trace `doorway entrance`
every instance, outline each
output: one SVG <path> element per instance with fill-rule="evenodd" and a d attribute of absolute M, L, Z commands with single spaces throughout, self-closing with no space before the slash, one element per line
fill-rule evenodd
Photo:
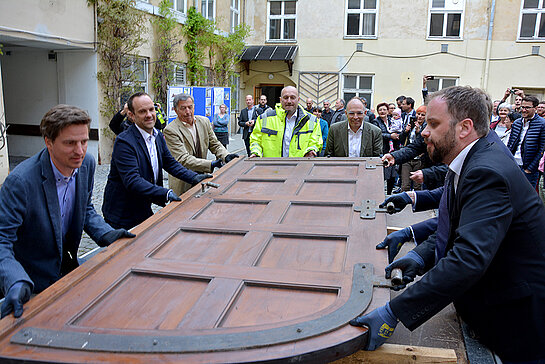
<path fill-rule="evenodd" d="M 276 103 L 280 102 L 281 89 L 282 90 L 284 86 L 283 84 L 261 84 L 255 87 L 255 99 L 257 104 L 261 95 L 265 95 L 267 98 L 267 102 L 268 106 L 274 109 Z"/>

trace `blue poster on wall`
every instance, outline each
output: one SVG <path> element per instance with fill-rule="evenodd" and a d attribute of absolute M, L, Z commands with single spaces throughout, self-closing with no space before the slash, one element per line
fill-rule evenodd
<path fill-rule="evenodd" d="M 174 96 L 180 93 L 190 94 L 195 101 L 195 115 L 199 115 L 207 117 L 212 122 L 214 115 L 219 113 L 219 109 L 220 105 L 225 104 L 227 107 L 227 113 L 230 114 L 230 105 L 231 91 L 229 87 L 177 87 L 169 87 L 168 92 L 169 103 L 168 112 L 168 121 L 169 123 L 177 117 L 173 107 L 173 102 Z"/>

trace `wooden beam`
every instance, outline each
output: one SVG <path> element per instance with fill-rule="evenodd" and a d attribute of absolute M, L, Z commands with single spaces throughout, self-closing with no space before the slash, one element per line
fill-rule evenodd
<path fill-rule="evenodd" d="M 425 347 L 391 344 L 385 344 L 374 351 L 365 351 L 361 350 L 345 358 L 332 362 L 335 364 L 349 364 L 372 363 L 390 364 L 417 363 L 457 363 L 457 359 L 455 351 L 451 349 Z"/>
<path fill-rule="evenodd" d="M 400 227 L 393 227 L 387 226 L 387 234 L 391 234 L 393 232 L 398 231 L 404 229 Z"/>

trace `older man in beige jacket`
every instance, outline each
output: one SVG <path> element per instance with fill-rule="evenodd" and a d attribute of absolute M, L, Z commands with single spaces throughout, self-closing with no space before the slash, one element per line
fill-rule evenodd
<path fill-rule="evenodd" d="M 173 157 L 185 167 L 199 173 L 208 173 L 213 172 L 214 168 L 222 166 L 224 161 L 226 163 L 239 156 L 235 154 L 229 154 L 226 148 L 219 142 L 212 129 L 210 121 L 206 117 L 194 115 L 194 99 L 189 94 L 179 94 L 174 97 L 173 103 L 174 109 L 178 117 L 165 128 L 163 132 L 168 147 Z M 190 185 L 170 175 L 169 176 L 169 186 L 176 194 L 180 195 L 192 187 Z M 210 160 L 206 159 L 208 150 L 216 156 L 217 160 Z"/>

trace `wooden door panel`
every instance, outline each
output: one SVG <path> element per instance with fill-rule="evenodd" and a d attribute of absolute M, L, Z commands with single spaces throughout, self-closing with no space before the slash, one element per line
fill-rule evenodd
<path fill-rule="evenodd" d="M 338 295 L 338 289 L 328 289 L 292 287 L 287 286 L 279 287 L 273 285 L 259 284 L 252 284 L 246 283 L 242 288 L 222 319 L 219 326 L 222 327 L 236 327 L 269 325 L 282 322 L 283 323 L 302 318 L 311 315 L 329 307 L 334 303 Z M 260 301 L 266 304 L 256 307 L 255 302 Z"/>
<path fill-rule="evenodd" d="M 186 277 L 176 277 L 153 274 L 146 274 L 131 272 L 118 284 L 106 292 L 99 300 L 95 302 L 77 317 L 72 324 L 79 327 L 98 328 L 148 330 L 156 329 L 165 330 L 173 330 L 191 308 L 207 287 L 209 280 Z"/>
<path fill-rule="evenodd" d="M 284 359 L 310 361 L 331 359 L 354 352 L 364 338 L 365 330 L 348 326 L 346 322 L 363 311 L 382 305 L 388 298 L 387 288 L 372 288 L 373 270 L 380 273 L 386 264 L 386 252 L 374 249 L 385 233 L 385 217 L 379 214 L 372 220 L 361 219 L 358 209 L 368 199 L 380 200 L 384 197 L 382 171 L 379 159 L 274 159 L 237 160 L 221 169 L 214 179 L 221 187 L 200 192 L 197 187 L 182 195 L 183 201 L 166 207 L 135 229 L 138 238 L 116 243 L 27 304 L 23 321 L 0 320 L 0 355 L 17 358 L 80 361 L 147 362 L 151 361 L 228 362 Z"/>
<path fill-rule="evenodd" d="M 292 202 L 286 212 L 280 223 L 282 224 L 305 225 L 312 225 L 338 227 L 346 227 L 350 225 L 353 213 L 353 205 L 344 203 L 322 203 Z"/>
<path fill-rule="evenodd" d="M 316 237 L 301 235 L 288 235 L 274 234 L 267 244 L 266 248 L 259 258 L 255 266 L 281 269 L 304 270 L 313 271 L 340 272 L 343 270 L 345 258 L 347 241 L 346 237 Z"/>

